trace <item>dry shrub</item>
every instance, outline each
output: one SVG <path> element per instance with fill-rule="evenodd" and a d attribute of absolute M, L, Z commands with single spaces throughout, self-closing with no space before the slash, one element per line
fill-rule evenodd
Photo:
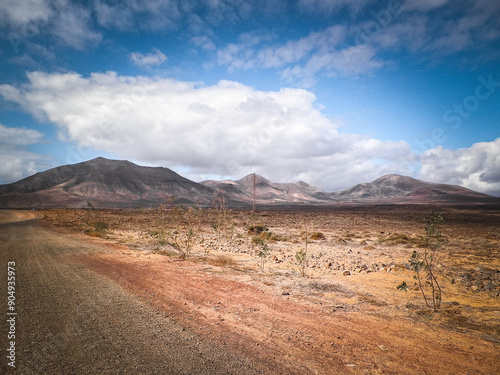
<path fill-rule="evenodd" d="M 88 230 L 84 232 L 91 237 L 95 237 L 102 238 L 106 236 L 102 233 L 102 232 L 94 230 Z"/>
<path fill-rule="evenodd" d="M 310 239 L 313 240 L 325 240 L 326 238 L 324 234 L 320 232 L 314 232 L 310 235 Z"/>
<path fill-rule="evenodd" d="M 384 244 L 388 246 L 403 245 L 408 245 L 405 247 L 409 248 L 414 247 L 411 245 L 415 245 L 419 246 L 422 241 L 420 236 L 413 237 L 403 233 L 393 233 L 386 237 L 380 237 L 378 242 L 381 244 Z"/>
<path fill-rule="evenodd" d="M 248 227 L 248 234 L 260 234 L 263 232 L 269 231 L 266 225 L 252 225 Z"/>
<path fill-rule="evenodd" d="M 286 241 L 287 239 L 287 238 L 275 233 L 268 231 L 263 231 L 265 232 L 261 232 L 259 236 L 260 239 L 269 241 L 273 242 L 280 241 Z"/>
<path fill-rule="evenodd" d="M 209 258 L 208 262 L 212 265 L 222 267 L 228 267 L 235 266 L 237 263 L 233 257 L 227 254 L 220 254 Z"/>

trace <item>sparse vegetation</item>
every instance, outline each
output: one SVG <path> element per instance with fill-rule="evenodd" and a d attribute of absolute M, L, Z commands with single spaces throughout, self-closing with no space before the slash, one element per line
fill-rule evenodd
<path fill-rule="evenodd" d="M 261 271 L 264 272 L 265 263 L 270 251 L 270 249 L 266 243 L 263 243 L 259 249 L 257 253 L 257 257 L 258 256 L 260 260 L 259 263 Z"/>
<path fill-rule="evenodd" d="M 252 225 L 248 227 L 248 234 L 258 234 L 258 235 L 264 232 L 268 231 L 268 229 L 266 225 L 262 225 L 260 224 L 258 225 Z"/>
<path fill-rule="evenodd" d="M 408 302 L 418 306 L 419 299 L 425 305 L 418 282 L 419 276 L 431 311 L 434 307 L 433 298 L 437 309 L 444 309 L 441 297 L 446 290 L 441 290 L 444 277 L 452 283 L 445 283 L 447 289 L 453 284 L 453 296 L 461 293 L 480 294 L 496 299 L 500 291 L 500 275 L 495 270 L 500 268 L 497 227 L 484 225 L 487 220 L 494 220 L 493 216 L 481 216 L 479 212 L 473 216 L 482 219 L 472 219 L 456 213 L 452 218 L 451 227 L 448 214 L 444 232 L 450 240 L 444 252 L 434 245 L 439 236 L 432 236 L 430 223 L 424 222 L 429 234 L 419 225 L 426 214 L 422 210 L 408 214 L 402 210 L 396 214 L 379 210 L 361 215 L 355 212 L 284 212 L 262 211 L 257 215 L 247 211 L 233 211 L 225 209 L 223 200 L 218 205 L 205 208 L 167 205 L 155 209 L 109 210 L 96 209 L 92 203 L 81 209 L 44 211 L 48 218 L 62 226 L 111 240 L 139 251 L 148 251 L 172 257 L 191 258 L 210 263 L 212 258 L 225 255 L 232 257 L 246 269 L 286 272 L 296 270 L 300 276 L 331 278 L 342 276 L 344 282 L 361 279 L 367 274 L 385 273 L 402 277 L 415 276 L 415 283 L 406 281 Z M 433 275 L 429 276 L 425 262 L 426 251 Z M 316 240 L 315 232 L 323 234 L 326 240 Z M 403 279 L 397 279 L 390 285 L 393 290 Z M 249 255 L 258 262 L 246 263 Z M 351 276 L 348 281 L 343 274 Z M 106 225 L 99 225 L 100 219 Z M 410 263 L 414 249 L 415 254 Z"/>
<path fill-rule="evenodd" d="M 166 231 L 167 241 L 174 249 L 178 251 L 182 258 L 186 259 L 191 255 L 193 247 L 196 241 L 202 239 L 200 228 L 200 209 L 196 207 L 185 207 L 181 205 L 178 205 L 171 210 L 171 218 L 172 228 Z"/>
<path fill-rule="evenodd" d="M 209 257 L 208 259 L 208 263 L 214 265 L 214 266 L 225 267 L 232 267 L 236 266 L 237 263 L 233 257 L 227 254 L 220 254 L 218 255 Z"/>
<path fill-rule="evenodd" d="M 299 249 L 295 254 L 295 257 L 296 263 L 299 269 L 299 271 L 302 277 L 306 277 L 307 275 L 308 259 L 308 253 L 307 255 L 309 237 L 308 236 L 307 230 L 306 229 L 304 239 L 305 237 L 305 244 L 304 248 Z"/>
<path fill-rule="evenodd" d="M 84 211 L 83 220 L 87 226 L 85 233 L 93 237 L 104 237 L 109 227 L 108 223 L 104 220 L 102 216 L 100 211 L 95 208 L 93 204 L 89 201 L 87 201 L 87 205 Z"/>
<path fill-rule="evenodd" d="M 441 224 L 443 220 L 442 214 L 434 212 L 432 212 L 430 218 L 424 218 L 424 251 L 422 256 L 420 252 L 414 250 L 409 261 L 410 269 L 416 273 L 415 279 L 416 279 L 420 290 L 425 301 L 427 307 L 436 311 L 440 308 L 442 299 L 442 291 L 437 279 L 435 272 L 435 267 L 437 254 L 437 250 L 441 247 L 444 241 L 441 231 Z M 431 289 L 429 298 L 424 283 L 423 278 L 424 276 Z M 403 286 L 404 283 L 398 286 L 398 289 L 406 290 Z M 432 308 L 429 302 L 430 299 L 432 303 Z"/>
<path fill-rule="evenodd" d="M 226 204 L 226 200 L 223 193 L 216 192 L 213 199 L 212 204 L 213 208 L 208 212 L 208 215 L 213 217 L 213 221 L 211 224 L 212 228 L 218 236 L 218 239 L 221 241 L 222 237 L 231 238 L 234 226 L 231 222 L 231 218 L 230 211 Z"/>
<path fill-rule="evenodd" d="M 310 239 L 313 240 L 325 240 L 326 238 L 324 234 L 320 232 L 314 232 L 310 234 Z"/>

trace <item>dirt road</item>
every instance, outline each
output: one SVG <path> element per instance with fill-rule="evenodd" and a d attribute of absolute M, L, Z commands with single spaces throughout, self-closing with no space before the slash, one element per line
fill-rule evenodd
<path fill-rule="evenodd" d="M 135 296 L 125 291 L 113 281 L 90 270 L 75 260 L 81 255 L 91 256 L 106 253 L 106 248 L 78 241 L 43 228 L 37 220 L 34 213 L 1 211 L 0 216 L 0 240 L 2 315 L 0 342 L 2 350 L 0 373 L 39 374 L 249 374 L 260 372 L 258 368 L 240 355 L 233 354 L 224 347 L 199 336 L 169 319 L 160 312 L 148 306 Z M 15 314 L 5 318 L 8 306 L 7 275 L 8 263 L 15 272 Z M 15 358 L 6 359 L 11 340 L 15 343 Z M 8 339 L 8 333 L 14 334 L 15 338 Z M 15 370 L 8 363 L 15 364 Z M 6 322 L 8 318 L 15 323 Z"/>

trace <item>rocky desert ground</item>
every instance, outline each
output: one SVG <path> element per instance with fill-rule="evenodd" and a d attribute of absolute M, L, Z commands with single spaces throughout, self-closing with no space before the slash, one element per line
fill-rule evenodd
<path fill-rule="evenodd" d="M 45 224 L 62 235 L 102 245 L 107 251 L 75 254 L 75 259 L 86 267 L 111 279 L 145 303 L 192 332 L 194 340 L 207 339 L 258 363 L 261 373 L 457 374 L 497 374 L 500 369 L 500 211 L 493 209 L 407 206 L 351 207 L 334 207 L 303 210 L 233 211 L 220 204 L 208 209 L 167 206 L 153 209 L 119 210 L 98 210 L 90 204 L 86 209 L 41 210 Z M 424 219 L 430 217 L 432 209 L 443 214 L 442 231 L 444 242 L 436 252 L 435 273 L 442 291 L 442 303 L 437 311 L 427 308 L 409 261 L 412 252 L 424 252 Z M 429 279 L 423 279 L 424 289 L 429 296 Z M 406 291 L 396 288 L 404 282 L 408 286 Z"/>

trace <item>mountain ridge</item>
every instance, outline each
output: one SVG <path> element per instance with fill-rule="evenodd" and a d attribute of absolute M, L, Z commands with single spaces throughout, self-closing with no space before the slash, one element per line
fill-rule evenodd
<path fill-rule="evenodd" d="M 421 181 L 412 177 L 393 174 L 384 175 L 371 182 L 358 184 L 337 192 L 326 192 L 303 181 L 288 183 L 276 183 L 256 174 L 250 174 L 238 180 L 209 180 L 198 183 L 190 180 L 165 167 L 147 167 L 138 165 L 126 160 L 112 160 L 100 157 L 91 160 L 70 165 L 64 165 L 40 172 L 13 183 L 0 185 L 0 208 L 80 208 L 86 206 L 87 201 L 91 201 L 96 207 L 111 208 L 151 207 L 166 203 L 175 198 L 175 203 L 211 205 L 217 196 L 223 196 L 229 206 L 246 207 L 252 205 L 254 198 L 259 205 L 360 205 L 391 204 L 500 204 L 500 199 L 459 186 Z"/>

